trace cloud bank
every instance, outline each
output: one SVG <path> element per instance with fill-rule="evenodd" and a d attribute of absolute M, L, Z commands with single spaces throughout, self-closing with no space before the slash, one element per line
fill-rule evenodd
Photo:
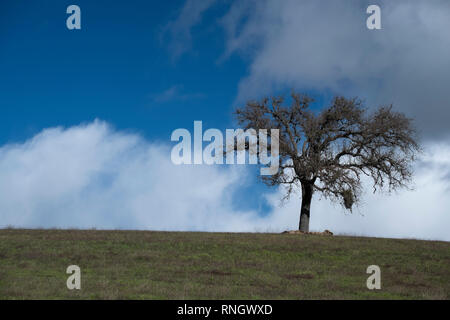
<path fill-rule="evenodd" d="M 27 227 L 131 228 L 136 229 L 177 230 L 208 230 L 212 229 L 233 230 L 245 219 L 248 213 L 233 212 L 229 207 L 229 186 L 239 184 L 237 170 L 223 171 L 216 167 L 175 166 L 171 163 L 169 146 L 148 142 L 137 135 L 116 132 L 106 123 L 97 121 L 90 124 L 65 129 L 53 128 L 45 130 L 23 144 L 5 145 L 0 150 L 0 224 Z"/>
<path fill-rule="evenodd" d="M 174 166 L 170 159 L 170 145 L 148 141 L 136 134 L 116 131 L 105 122 L 97 121 L 69 128 L 50 128 L 43 131 L 27 141 L 17 144 L 10 144 L 0 147 L 0 226 L 81 228 L 169 230 L 190 231 L 241 231 L 280 232 L 287 229 L 295 229 L 298 223 L 299 197 L 293 199 L 283 207 L 279 206 L 282 190 L 276 189 L 265 196 L 272 209 L 265 217 L 253 210 L 241 211 L 232 206 L 234 192 L 252 192 L 242 189 L 245 180 L 250 179 L 245 166 Z M 450 240 L 448 229 L 450 222 L 450 185 L 447 180 L 450 175 L 450 145 L 440 145 L 432 146 L 421 160 L 416 178 L 416 190 L 411 192 L 404 191 L 392 196 L 368 194 L 364 205 L 354 214 L 346 214 L 338 207 L 317 198 L 312 203 L 311 229 L 316 230 L 330 229 L 335 232 L 387 237 L 412 237 L 430 239 Z"/>
<path fill-rule="evenodd" d="M 381 8 L 382 30 L 367 30 L 366 25 L 366 8 L 374 1 L 292 0 L 281 1 L 273 0 L 234 1 L 229 10 L 219 21 L 226 33 L 225 58 L 234 53 L 244 55 L 249 62 L 248 75 L 240 81 L 237 102 L 241 103 L 246 100 L 289 88 L 324 91 L 366 98 L 369 105 L 394 104 L 396 108 L 415 118 L 426 139 L 441 139 L 449 136 L 450 105 L 448 91 L 450 84 L 450 36 L 450 2 L 446 0 L 422 1 L 399 0 L 393 1 L 375 1 Z"/>

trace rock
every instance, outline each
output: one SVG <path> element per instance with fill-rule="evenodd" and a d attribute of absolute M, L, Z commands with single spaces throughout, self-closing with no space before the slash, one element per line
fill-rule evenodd
<path fill-rule="evenodd" d="M 318 235 L 331 236 L 334 234 L 331 231 L 327 230 L 326 230 L 323 232 L 305 232 L 298 230 L 290 230 L 282 232 L 282 234 L 307 234 Z"/>

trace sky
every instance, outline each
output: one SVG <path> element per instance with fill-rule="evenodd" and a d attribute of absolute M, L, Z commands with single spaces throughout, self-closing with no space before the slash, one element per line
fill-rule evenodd
<path fill-rule="evenodd" d="M 360 96 L 369 108 L 389 104 L 414 119 L 421 135 L 424 152 L 416 163 L 413 190 L 402 190 L 391 195 L 366 193 L 360 206 L 351 214 L 325 199 L 314 198 L 311 211 L 311 230 L 329 229 L 336 233 L 373 236 L 450 240 L 450 107 L 448 90 L 450 83 L 450 2 L 443 0 L 421 1 L 315 1 L 227 0 L 143 1 L 20 1 L 4 0 L 0 5 L 0 227 L 87 228 L 214 231 L 279 232 L 298 227 L 300 195 L 281 205 L 283 188 L 269 188 L 259 183 L 255 166 L 174 165 L 171 161 L 171 133 L 179 127 L 193 131 L 193 122 L 201 119 L 204 128 L 236 128 L 232 110 L 249 100 L 296 90 L 309 93 L 316 98 L 315 110 L 326 107 L 333 95 Z M 67 6 L 77 4 L 81 10 L 81 30 L 69 30 L 66 26 Z M 381 30 L 368 30 L 366 9 L 372 3 L 381 7 Z"/>

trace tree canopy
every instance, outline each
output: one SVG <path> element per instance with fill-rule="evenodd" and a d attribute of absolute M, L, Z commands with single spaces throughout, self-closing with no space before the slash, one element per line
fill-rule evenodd
<path fill-rule="evenodd" d="M 383 188 L 389 192 L 401 187 L 406 187 L 412 180 L 412 163 L 420 149 L 416 131 L 411 120 L 403 114 L 394 111 L 392 105 L 378 107 L 371 113 L 359 98 L 346 98 L 339 95 L 333 99 L 330 106 L 316 112 L 310 107 L 314 100 L 307 94 L 291 93 L 291 104 L 284 105 L 285 97 L 264 98 L 260 101 L 249 101 L 243 108 L 237 108 L 235 113 L 238 123 L 246 129 L 279 129 L 279 146 L 280 166 L 277 174 L 261 177 L 269 185 L 287 185 L 287 198 L 297 186 L 302 189 L 302 205 L 300 217 L 299 230 L 309 231 L 310 202 L 313 194 L 317 192 L 328 198 L 339 201 L 349 211 L 360 198 L 362 189 L 361 176 L 365 175 L 371 179 L 374 192 Z"/>

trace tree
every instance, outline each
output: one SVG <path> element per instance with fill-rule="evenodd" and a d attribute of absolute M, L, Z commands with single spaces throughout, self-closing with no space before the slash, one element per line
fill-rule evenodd
<path fill-rule="evenodd" d="M 370 113 L 359 98 L 348 99 L 341 96 L 334 97 L 330 106 L 319 112 L 313 112 L 310 107 L 313 102 L 312 98 L 305 94 L 291 93 L 292 103 L 284 107 L 284 97 L 265 98 L 260 101 L 248 101 L 244 107 L 236 109 L 235 113 L 238 123 L 246 129 L 279 129 L 279 145 L 280 167 L 275 175 L 260 177 L 269 185 L 287 185 L 286 199 L 297 187 L 301 189 L 302 197 L 299 226 L 300 231 L 309 232 L 311 199 L 316 192 L 327 198 L 338 201 L 350 211 L 360 198 L 362 190 L 361 177 L 365 175 L 370 178 L 373 185 L 373 191 L 385 190 L 390 192 L 401 187 L 407 187 L 412 177 L 412 163 L 420 149 L 417 138 L 417 133 L 410 119 L 403 114 L 392 110 L 392 106 L 382 106 Z M 270 138 L 267 144 L 270 149 Z"/>

